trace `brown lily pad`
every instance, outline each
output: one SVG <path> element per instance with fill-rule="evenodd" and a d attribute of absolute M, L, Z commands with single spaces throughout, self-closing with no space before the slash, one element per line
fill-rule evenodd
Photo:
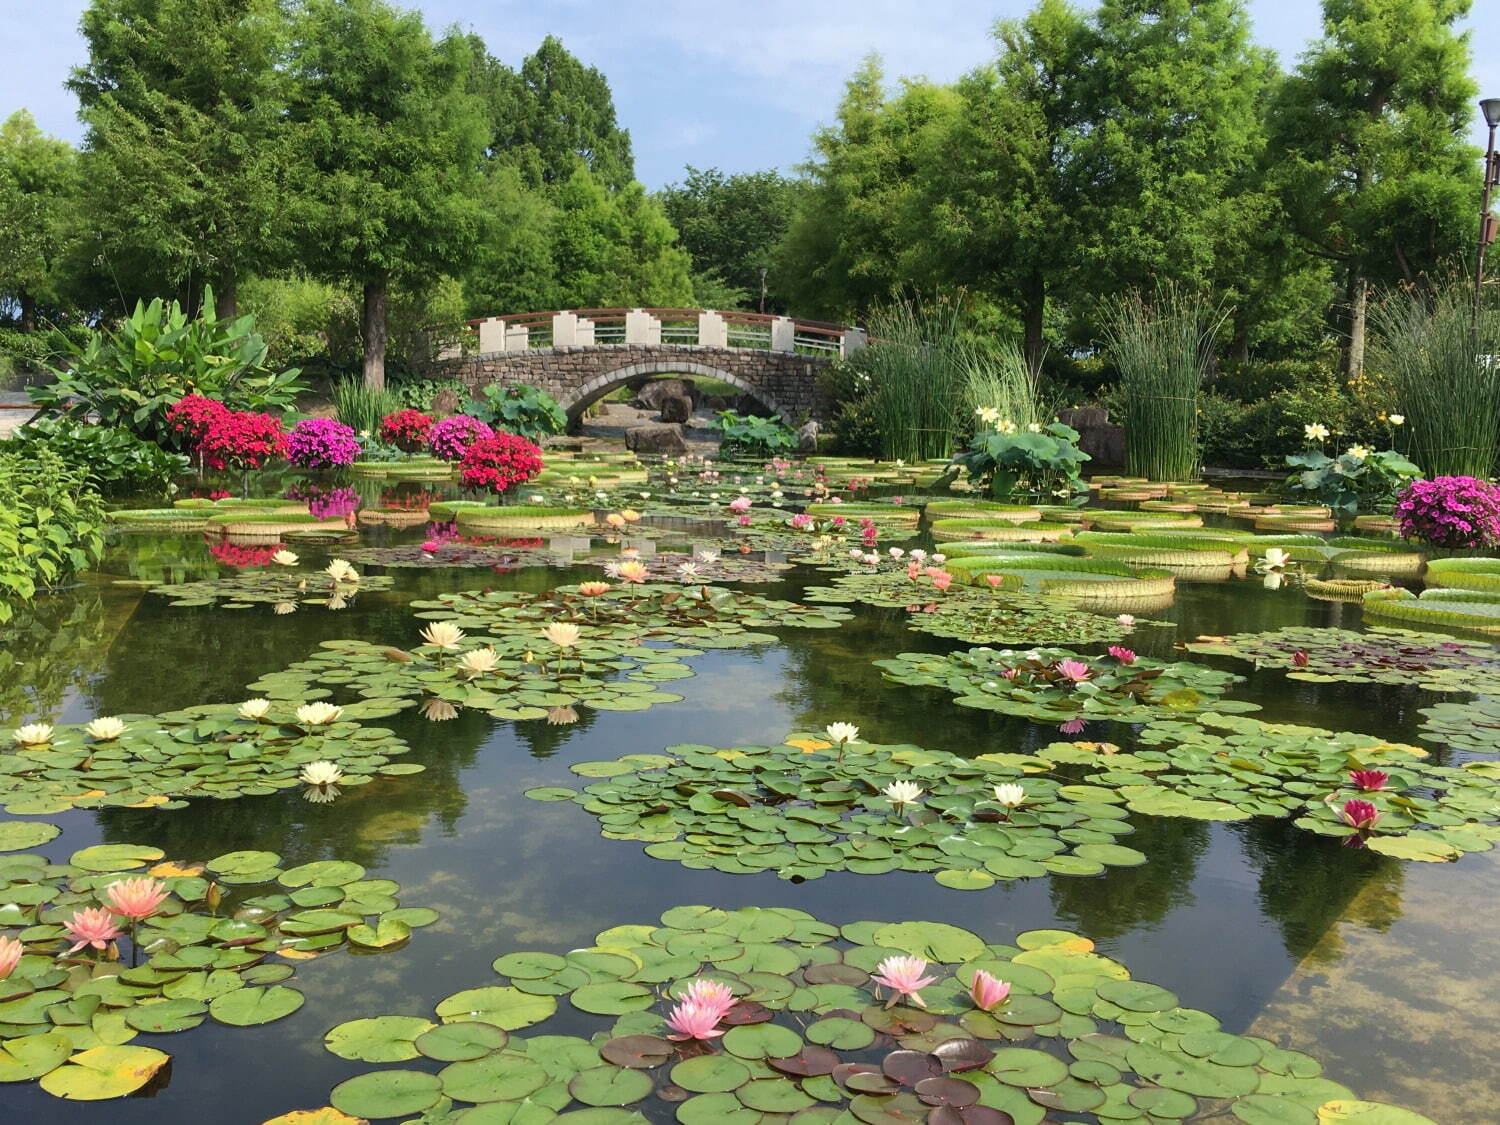
<path fill-rule="evenodd" d="M 898 1050 L 890 1053 L 882 1060 L 881 1069 L 887 1077 L 905 1086 L 914 1087 L 920 1082 L 929 1078 L 940 1077 L 945 1073 L 943 1063 L 930 1053 L 907 1050 Z"/>
<path fill-rule="evenodd" d="M 980 1094 L 979 1088 L 967 1081 L 946 1076 L 929 1078 L 917 1083 L 913 1090 L 920 1100 L 929 1105 L 962 1108 L 976 1104 Z"/>
<path fill-rule="evenodd" d="M 837 1066 L 841 1065 L 841 1058 L 836 1052 L 826 1047 L 806 1043 L 795 1055 L 779 1058 L 769 1058 L 765 1061 L 773 1068 L 783 1073 L 801 1076 L 827 1075 L 832 1073 Z"/>
<path fill-rule="evenodd" d="M 630 1035 L 612 1039 L 599 1048 L 600 1055 L 606 1060 L 619 1066 L 634 1069 L 650 1069 L 664 1064 L 674 1055 L 675 1049 L 672 1043 L 666 1039 L 650 1035 Z"/>
<path fill-rule="evenodd" d="M 981 1068 L 994 1058 L 994 1050 L 975 1039 L 952 1039 L 940 1044 L 930 1053 L 939 1060 L 947 1073 L 952 1073 L 966 1071 Z"/>

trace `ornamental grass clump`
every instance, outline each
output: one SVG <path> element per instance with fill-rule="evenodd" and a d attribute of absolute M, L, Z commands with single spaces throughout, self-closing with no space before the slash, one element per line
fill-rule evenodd
<path fill-rule="evenodd" d="M 1166 285 L 1151 298 L 1135 290 L 1105 307 L 1103 328 L 1107 346 L 1118 368 L 1125 403 L 1127 473 L 1152 480 L 1188 480 L 1198 471 L 1200 456 L 1197 416 L 1199 392 L 1213 355 L 1216 337 L 1225 317 L 1223 310 L 1203 297 Z"/>
<path fill-rule="evenodd" d="M 853 362 L 871 386 L 870 408 L 879 434 L 881 459 L 912 461 L 950 458 L 969 379 L 957 338 L 960 319 L 958 304 L 949 301 L 924 306 L 910 299 L 899 299 L 871 311 L 869 322 L 872 344 L 857 354 Z"/>
<path fill-rule="evenodd" d="M 1417 539 L 1437 547 L 1451 549 L 1493 548 L 1500 545 L 1500 490 L 1487 482 L 1468 476 L 1449 476 L 1411 482 L 1400 495 L 1393 510 L 1400 534 L 1409 539 Z"/>

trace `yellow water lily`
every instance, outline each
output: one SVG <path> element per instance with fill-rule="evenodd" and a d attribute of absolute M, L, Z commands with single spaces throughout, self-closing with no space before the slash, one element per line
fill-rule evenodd
<path fill-rule="evenodd" d="M 310 726 L 324 725 L 332 723 L 338 720 L 342 713 L 342 707 L 319 701 L 301 705 L 295 710 L 295 715 L 299 723 Z"/>
<path fill-rule="evenodd" d="M 110 741 L 118 738 L 126 729 L 125 723 L 120 719 L 113 717 L 98 717 L 91 721 L 85 726 L 85 730 L 88 735 L 97 741 Z"/>

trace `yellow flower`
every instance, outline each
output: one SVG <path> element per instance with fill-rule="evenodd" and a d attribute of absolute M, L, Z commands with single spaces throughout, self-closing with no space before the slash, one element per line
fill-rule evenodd
<path fill-rule="evenodd" d="M 87 734 L 98 741 L 110 741 L 118 738 L 125 731 L 126 726 L 120 719 L 112 717 L 99 717 L 88 723 L 85 728 Z"/>
<path fill-rule="evenodd" d="M 309 726 L 323 725 L 332 723 L 338 720 L 342 713 L 342 708 L 322 701 L 300 705 L 294 713 L 299 723 Z"/>
<path fill-rule="evenodd" d="M 267 714 L 271 706 L 270 700 L 263 698 L 258 698 L 243 702 L 238 709 L 239 717 L 250 720 L 259 720 Z"/>
<path fill-rule="evenodd" d="M 647 566 L 637 561 L 632 561 L 621 564 L 618 569 L 618 578 L 628 583 L 643 583 L 648 573 Z"/>
<path fill-rule="evenodd" d="M 580 633 L 579 627 L 574 624 L 563 622 L 554 622 L 547 625 L 543 631 L 545 638 L 560 648 L 567 649 L 577 644 Z"/>
<path fill-rule="evenodd" d="M 326 786 L 334 784 L 342 778 L 342 770 L 334 762 L 326 760 L 312 761 L 303 766 L 299 779 L 305 784 L 319 786 Z"/>
<path fill-rule="evenodd" d="M 439 621 L 421 630 L 420 635 L 426 644 L 445 650 L 452 650 L 456 649 L 465 636 L 462 630 L 451 622 Z"/>

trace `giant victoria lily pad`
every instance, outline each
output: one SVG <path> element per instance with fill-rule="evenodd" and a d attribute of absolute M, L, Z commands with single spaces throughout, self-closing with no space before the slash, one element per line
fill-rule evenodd
<path fill-rule="evenodd" d="M 952 1125 L 1039 1125 L 1053 1111 L 1100 1121 L 1179 1121 L 1211 1114 L 1252 1122 L 1364 1119 L 1433 1125 L 1416 1114 L 1359 1099 L 1346 1087 L 1325 1077 L 1316 1058 L 1257 1037 L 1230 1034 L 1211 1013 L 1183 1007 L 1169 990 L 1131 979 L 1127 966 L 1097 952 L 1089 939 L 1057 930 L 1021 932 L 1011 944 L 990 944 L 973 932 L 945 923 L 861 921 L 833 927 L 797 909 L 682 906 L 664 912 L 659 925 L 619 926 L 598 935 L 596 947 L 563 953 L 510 954 L 496 960 L 496 970 L 519 969 L 506 987 L 564 1001 L 570 1035 L 551 1031 L 552 1007 L 539 1007 L 529 1020 L 497 1028 L 458 995 L 438 1005 L 434 1016 L 368 1016 L 332 1029 L 328 1046 L 343 1057 L 397 1064 L 359 1074 L 334 1087 L 326 1113 L 377 1120 L 419 1118 L 430 1125 L 475 1121 L 563 1121 L 609 1125 L 662 1119 L 664 1104 L 681 1125 L 777 1120 Z M 676 1000 L 704 980 L 719 983 L 733 994 L 707 1039 L 678 1038 L 666 1021 Z M 573 995 L 603 986 L 639 988 L 648 1002 L 633 1010 L 580 1017 Z M 894 995 L 873 977 L 889 957 L 917 957 L 929 982 L 913 997 Z M 1008 997 L 981 1011 L 969 988 L 980 969 L 1010 985 Z M 786 967 L 770 973 L 750 966 L 760 950 L 775 951 Z M 453 1050 L 442 1035 L 464 1027 L 490 1029 Z"/>
<path fill-rule="evenodd" d="M 1035 649 L 1020 652 L 982 647 L 945 654 L 911 653 L 875 661 L 888 679 L 902 684 L 943 688 L 957 696 L 958 705 L 1015 715 L 1039 721 L 1069 722 L 1096 720 L 1139 722 L 1165 715 L 1259 710 L 1257 704 L 1224 699 L 1222 695 L 1243 678 L 1187 662 L 1166 663 L 1144 658 L 1092 658 L 1061 648 Z"/>
<path fill-rule="evenodd" d="M 1222 655 L 1285 671 L 1289 678 L 1313 682 L 1375 683 L 1412 686 L 1443 692 L 1500 693 L 1500 655 L 1492 644 L 1392 628 L 1372 628 L 1363 633 L 1326 628 L 1290 627 L 1268 632 L 1199 638 L 1182 646 L 1195 653 Z"/>
<path fill-rule="evenodd" d="M 400 908 L 395 881 L 369 878 L 360 864 L 328 860 L 285 871 L 275 852 L 233 852 L 201 862 L 168 860 L 159 848 L 107 843 L 82 849 L 60 864 L 30 852 L 0 858 L 0 935 L 21 942 L 23 952 L 14 970 L 0 982 L 0 1083 L 40 1079 L 42 1088 L 60 1099 L 95 1100 L 125 1096 L 144 1086 L 170 1057 L 153 1046 L 125 1046 L 141 1035 L 164 1036 L 189 1030 L 209 1020 L 227 1026 L 256 1026 L 284 1018 L 303 1006 L 303 994 L 288 985 L 298 963 L 359 943 L 357 931 L 400 923 L 406 933 L 437 919 L 434 911 Z M 121 917 L 114 935 L 98 934 L 103 949 L 85 945 L 75 953 L 66 925 L 80 911 L 102 908 L 116 880 L 146 877 L 157 881 L 167 894 L 154 913 L 131 930 Z M 314 896 L 303 892 L 307 867 L 327 868 Z M 364 1036 L 360 1048 L 368 1055 L 386 1058 L 391 1049 Z"/>
<path fill-rule="evenodd" d="M 545 565 L 562 566 L 567 562 L 562 555 L 545 551 L 545 538 L 514 539 L 511 545 L 502 540 L 492 544 L 488 542 L 439 541 L 435 550 L 426 550 L 419 544 L 382 547 L 364 547 L 344 552 L 344 557 L 353 563 L 364 566 L 374 565 L 389 568 L 441 569 L 446 568 L 485 568 L 506 570 Z"/>

